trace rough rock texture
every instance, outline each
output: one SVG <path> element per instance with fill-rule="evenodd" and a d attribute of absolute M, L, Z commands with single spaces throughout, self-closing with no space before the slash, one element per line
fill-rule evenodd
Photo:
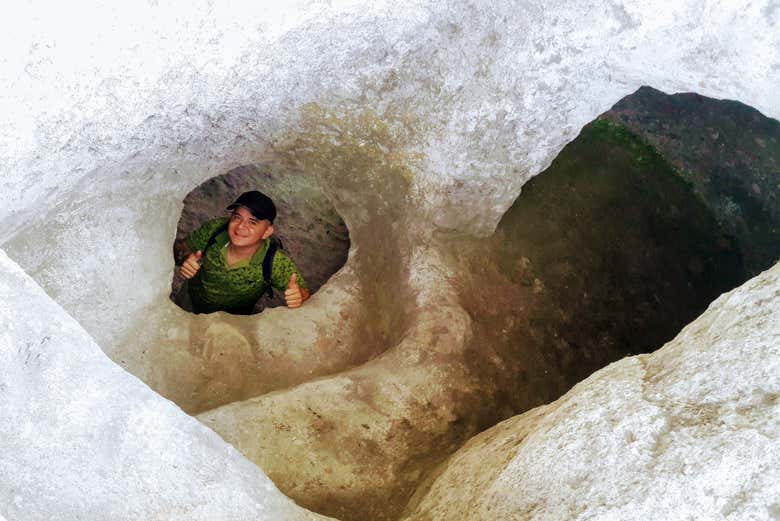
<path fill-rule="evenodd" d="M 268 478 L 231 446 L 109 360 L 87 333 L 0 250 L 0 323 L 4 324 L 0 337 L 0 439 L 0 501 L 4 514 L 14 520 L 87 519 L 91 521 L 142 520 L 268 519 L 313 520 L 326 518 L 305 511 L 283 496 Z"/>
<path fill-rule="evenodd" d="M 531 180 L 490 238 L 477 239 L 444 233 L 417 251 L 408 270 L 421 280 L 424 293 L 412 287 L 398 296 L 413 312 L 399 345 L 358 368 L 284 392 L 234 403 L 198 416 L 263 468 L 281 488 L 311 508 L 349 519 L 391 519 L 427 469 L 474 433 L 510 415 L 556 398 L 592 371 L 627 354 L 652 350 L 672 337 L 718 295 L 745 280 L 738 252 L 721 240 L 721 232 L 714 218 L 676 171 L 651 148 L 617 125 L 597 120 L 562 151 L 550 169 Z M 313 171 L 350 173 L 327 154 L 299 157 Z M 321 144 L 306 142 L 294 149 L 320 150 Z M 360 153 L 372 156 L 364 144 Z"/>
<path fill-rule="evenodd" d="M 350 518 L 391 519 L 402 509 L 425 469 L 506 411 L 482 410 L 486 370 L 472 375 L 474 365 L 502 366 L 490 353 L 472 351 L 473 323 L 458 294 L 459 267 L 435 231 L 488 236 L 527 180 L 544 169 L 583 125 L 642 84 L 738 99 L 776 118 L 780 113 L 779 13 L 772 2 L 622 2 L 587 0 L 543 2 L 287 2 L 276 8 L 253 2 L 227 8 L 209 1 L 123 5 L 95 0 L 89 6 L 90 31 L 80 24 L 88 15 L 68 5 L 59 10 L 27 3 L 28 16 L 3 17 L 0 113 L 0 244 L 93 337 L 109 357 L 190 412 L 252 398 L 200 416 L 206 422 L 256 430 L 224 432 L 267 469 L 295 500 Z M 346 265 L 300 310 L 272 309 L 254 317 L 190 316 L 167 299 L 171 277 L 170 247 L 184 195 L 203 181 L 238 166 L 270 161 L 311 171 L 350 229 L 351 247 Z"/>
<path fill-rule="evenodd" d="M 458 236 L 446 238 L 458 277 L 452 283 L 457 287 L 461 304 L 474 322 L 473 352 L 481 354 L 476 360 L 491 360 L 480 369 L 491 375 L 480 379 L 492 383 L 495 393 L 484 392 L 483 410 L 494 395 L 497 407 L 520 411 L 553 400 L 595 370 L 624 356 L 652 351 L 675 336 L 682 327 L 700 314 L 715 297 L 747 280 L 738 247 L 723 237 L 723 230 L 706 206 L 673 167 L 653 149 L 620 126 L 597 120 L 583 128 L 579 136 L 565 147 L 549 168 L 524 185 L 523 193 L 506 212 L 492 237 L 473 240 Z"/>
<path fill-rule="evenodd" d="M 405 520 L 569 520 L 588 519 L 611 520 L 641 519 L 774 520 L 780 511 L 780 299 L 780 263 L 734 291 L 723 295 L 672 341 L 653 354 L 626 358 L 597 372 L 555 402 L 510 419 L 472 439 L 440 468 L 409 506 Z"/>
<path fill-rule="evenodd" d="M 601 117 L 620 123 L 649 143 L 675 165 L 715 214 L 727 233 L 738 240 L 744 256 L 746 268 L 752 276 L 768 268 L 780 258 L 780 189 L 780 123 L 741 103 L 728 100 L 715 100 L 693 93 L 667 95 L 649 87 L 644 87 L 621 101 Z"/>

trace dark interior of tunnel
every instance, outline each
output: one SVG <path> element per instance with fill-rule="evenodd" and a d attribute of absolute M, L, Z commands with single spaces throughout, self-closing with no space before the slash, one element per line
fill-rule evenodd
<path fill-rule="evenodd" d="M 210 219 L 228 216 L 227 206 L 245 191 L 258 190 L 271 197 L 277 208 L 274 236 L 302 273 L 311 292 L 316 292 L 346 261 L 350 247 L 349 232 L 345 223 L 322 192 L 315 177 L 300 171 L 278 165 L 262 164 L 252 164 L 237 167 L 222 175 L 210 179 L 198 186 L 185 197 L 174 246 L 174 257 L 177 265 L 181 263 L 180 247 L 187 235 Z M 187 301 L 185 280 L 176 269 L 172 283 L 171 299 L 182 307 L 190 311 Z M 275 290 L 272 296 L 265 295 L 254 306 L 253 313 L 258 313 L 267 307 L 284 306 L 283 294 Z"/>
<path fill-rule="evenodd" d="M 453 239 L 454 255 L 474 279 L 460 282 L 463 306 L 471 313 L 476 331 L 472 357 L 477 370 L 492 373 L 494 410 L 503 412 L 486 420 L 488 424 L 555 399 L 594 371 L 619 358 L 657 350 L 706 309 L 712 300 L 772 265 L 780 256 L 778 203 L 780 168 L 780 124 L 739 102 L 708 99 L 695 94 L 668 95 L 645 86 L 582 129 L 578 137 L 566 146 L 548 169 L 525 184 L 520 195 L 501 220 L 493 237 L 479 240 Z"/>
<path fill-rule="evenodd" d="M 692 93 L 669 95 L 644 86 L 585 127 L 558 155 L 549 167 L 526 183 L 490 238 L 478 238 L 442 232 L 440 236 L 463 275 L 453 282 L 472 321 L 473 335 L 465 355 L 471 380 L 485 383 L 478 394 L 462 392 L 464 414 L 452 423 L 453 436 L 467 441 L 471 422 L 478 431 L 494 426 L 499 421 L 555 400 L 595 371 L 623 357 L 656 351 L 696 318 L 719 296 L 773 265 L 780 257 L 780 204 L 780 123 L 741 103 L 708 98 Z M 404 509 L 408 515 L 446 463 L 430 468 Z"/>

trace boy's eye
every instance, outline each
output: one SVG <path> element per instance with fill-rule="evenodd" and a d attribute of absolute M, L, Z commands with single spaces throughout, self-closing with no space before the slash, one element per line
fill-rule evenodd
<path fill-rule="evenodd" d="M 243 217 L 239 214 L 234 213 L 230 215 L 230 219 L 231 221 L 240 223 L 244 221 Z M 246 223 L 250 226 L 254 227 L 258 225 L 259 225 L 260 221 L 256 219 L 252 218 L 248 218 L 250 219 L 246 219 Z"/>

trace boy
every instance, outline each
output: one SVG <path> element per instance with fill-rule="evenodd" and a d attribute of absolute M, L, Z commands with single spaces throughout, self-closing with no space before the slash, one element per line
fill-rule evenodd
<path fill-rule="evenodd" d="M 285 290 L 285 302 L 290 309 L 300 307 L 310 296 L 307 284 L 285 251 L 279 250 L 271 237 L 274 231 L 273 222 L 276 216 L 276 208 L 271 199 L 257 190 L 241 194 L 227 209 L 232 211 L 230 217 L 210 220 L 189 235 L 186 240 L 190 253 L 181 266 L 180 272 L 188 281 L 187 286 L 195 313 L 209 313 L 220 310 L 238 314 L 250 314 L 255 304 L 267 289 L 269 284 L 280 290 Z M 273 256 L 266 261 L 265 271 L 263 265 L 267 255 Z"/>

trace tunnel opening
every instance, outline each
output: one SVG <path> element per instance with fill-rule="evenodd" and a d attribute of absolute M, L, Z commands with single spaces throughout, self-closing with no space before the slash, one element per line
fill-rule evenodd
<path fill-rule="evenodd" d="M 561 151 L 549 168 L 526 183 L 520 196 L 502 218 L 493 237 L 476 241 L 458 240 L 462 270 L 473 275 L 467 283 L 459 282 L 462 302 L 474 321 L 476 340 L 471 348 L 476 372 L 490 375 L 493 417 L 483 419 L 486 425 L 554 400 L 591 373 L 622 357 L 654 351 L 676 336 L 683 327 L 701 314 L 714 299 L 772 265 L 780 256 L 780 246 L 775 239 L 780 228 L 777 205 L 780 149 L 780 124 L 739 102 L 709 99 L 695 94 L 668 95 L 644 86 L 582 129 L 581 133 Z M 710 156 L 717 149 L 718 163 Z"/>
<path fill-rule="evenodd" d="M 277 213 L 271 238 L 277 248 L 290 258 L 304 278 L 306 287 L 313 294 L 346 263 L 350 246 L 349 232 L 343 220 L 319 186 L 316 177 L 303 171 L 270 163 L 257 163 L 240 166 L 204 182 L 188 193 L 184 200 L 173 249 L 175 262 L 178 267 L 191 252 L 186 240 L 195 231 L 218 218 L 226 219 L 231 212 L 227 208 L 241 193 L 257 190 L 269 196 L 275 205 Z M 189 290 L 192 281 L 188 281 L 177 268 L 172 279 L 170 298 L 180 307 L 193 313 Z M 285 305 L 284 290 L 277 289 L 262 294 L 252 308 L 238 314 L 256 314 L 266 309 Z"/>
<path fill-rule="evenodd" d="M 665 424 L 676 423 L 674 408 L 704 410 L 716 388 L 697 384 L 703 380 L 720 380 L 717 386 L 741 386 L 742 373 L 723 379 L 724 368 L 733 350 L 763 366 L 771 358 L 765 344 L 751 345 L 753 331 L 768 323 L 765 297 L 751 303 L 743 291 L 773 277 L 779 257 L 780 123 L 741 103 L 708 98 L 692 93 L 669 95 L 644 86 L 587 125 L 557 156 L 550 167 L 530 180 L 489 239 L 446 238 L 470 281 L 459 285 L 460 299 L 474 323 L 474 340 L 469 347 L 473 370 L 488 384 L 479 406 L 494 413 L 481 418 L 489 429 L 468 441 L 468 446 L 429 471 L 406 506 L 401 520 L 447 518 L 468 508 L 471 517 L 483 519 L 522 517 L 529 512 L 551 515 L 552 508 L 539 508 L 539 489 L 556 507 L 564 496 L 576 497 L 568 514 L 603 511 L 600 488 L 607 479 L 595 478 L 551 494 L 541 486 L 524 501 L 503 501 L 534 489 L 530 481 L 546 481 L 556 487 L 579 472 L 599 476 L 593 462 L 611 458 L 605 445 L 621 445 L 620 422 L 635 412 L 642 427 L 652 429 L 654 412 L 639 409 L 644 401 L 661 404 Z M 707 439 L 720 429 L 733 433 L 716 414 L 697 420 Z M 619 456 L 629 459 L 643 452 L 632 433 Z M 681 382 L 685 390 L 662 397 L 669 375 Z M 655 432 L 644 440 L 654 454 L 659 437 Z M 706 466 L 705 449 L 698 447 L 692 459 Z M 636 469 L 639 479 L 653 479 L 644 463 Z M 714 300 L 739 285 L 739 289 L 704 313 Z M 755 394 L 762 394 L 766 375 L 759 373 Z M 471 487 L 464 493 L 450 491 L 465 480 Z M 672 444 L 675 462 L 687 448 Z M 625 356 L 653 353 L 604 367 Z M 601 368 L 598 375 L 568 392 L 570 388 Z M 684 437 L 695 437 L 685 422 Z M 534 454 L 541 445 L 546 447 L 544 457 Z M 610 418 L 615 402 L 623 409 Z M 720 394 L 718 407 L 730 407 Z M 627 494 L 620 494 L 616 502 L 623 505 Z M 579 461 L 573 453 L 587 454 Z"/>
<path fill-rule="evenodd" d="M 486 266 L 471 261 L 471 270 L 487 280 L 491 296 L 506 312 L 485 311 L 487 305 L 480 296 L 464 299 L 464 305 L 472 314 L 479 338 L 490 338 L 490 347 L 505 364 L 496 375 L 496 409 L 512 415 L 552 401 L 593 372 L 622 357 L 653 351 L 671 339 L 718 296 L 748 279 L 738 241 L 719 226 L 711 211 L 663 157 L 621 126 L 601 118 L 587 125 L 555 160 L 549 169 L 525 184 L 522 194 L 502 219 L 493 237 L 484 244 L 492 253 Z"/>

